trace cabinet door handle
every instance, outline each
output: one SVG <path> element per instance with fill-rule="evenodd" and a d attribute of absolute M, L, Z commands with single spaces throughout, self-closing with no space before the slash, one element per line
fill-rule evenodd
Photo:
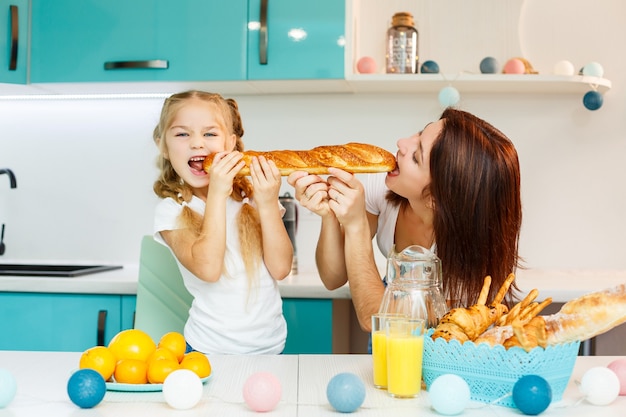
<path fill-rule="evenodd" d="M 104 346 L 105 344 L 105 336 L 106 324 L 107 310 L 100 310 L 98 313 L 97 336 L 97 345 L 100 346 Z"/>
<path fill-rule="evenodd" d="M 14 71 L 17 69 L 17 63 L 19 40 L 19 21 L 18 6 L 14 5 L 10 5 L 10 15 L 11 37 L 10 59 L 9 64 L 9 70 Z"/>
<path fill-rule="evenodd" d="M 267 21 L 268 5 L 268 0 L 261 0 L 260 18 L 259 41 L 259 61 L 261 65 L 267 65 L 268 33 Z"/>
<path fill-rule="evenodd" d="M 169 60 L 142 60 L 140 61 L 111 61 L 105 62 L 104 66 L 105 70 L 130 69 L 167 69 L 169 66 Z"/>

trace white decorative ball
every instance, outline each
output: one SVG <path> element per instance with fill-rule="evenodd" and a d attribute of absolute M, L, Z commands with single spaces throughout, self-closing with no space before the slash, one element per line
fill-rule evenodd
<path fill-rule="evenodd" d="M 559 75 L 570 76 L 575 74 L 575 68 L 573 64 L 569 61 L 565 60 L 561 60 L 554 65 L 553 72 L 555 75 Z"/>
<path fill-rule="evenodd" d="M 590 403 L 596 405 L 607 405 L 613 402 L 619 394 L 620 388 L 620 382 L 616 373 L 607 367 L 597 366 L 589 369 L 583 376 L 580 383 L 580 391 L 585 395 L 585 399 Z"/>
<path fill-rule="evenodd" d="M 440 414 L 445 415 L 457 415 L 462 413 L 470 402 L 471 396 L 470 388 L 465 380 L 460 376 L 453 374 L 443 374 L 436 378 L 430 385 L 428 393 L 432 408 Z"/>
<path fill-rule="evenodd" d="M 178 369 L 169 374 L 164 381 L 162 389 L 165 400 L 172 408 L 180 410 L 186 410 L 195 407 L 200 400 L 203 392 L 203 385 L 201 380 L 196 373 L 187 369 Z"/>

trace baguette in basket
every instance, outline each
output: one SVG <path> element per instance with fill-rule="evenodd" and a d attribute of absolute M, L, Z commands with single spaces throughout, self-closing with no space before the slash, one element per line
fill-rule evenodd
<path fill-rule="evenodd" d="M 374 145 L 352 142 L 344 145 L 320 146 L 307 150 L 242 151 L 245 165 L 238 175 L 250 175 L 250 165 L 253 156 L 263 156 L 267 159 L 274 161 L 282 176 L 287 176 L 295 171 L 305 171 L 312 174 L 328 174 L 328 167 L 336 167 L 352 173 L 373 173 L 388 172 L 394 170 L 396 166 L 395 156 L 389 152 Z M 213 161 L 214 155 L 209 155 L 204 161 L 203 169 L 208 172 Z"/>

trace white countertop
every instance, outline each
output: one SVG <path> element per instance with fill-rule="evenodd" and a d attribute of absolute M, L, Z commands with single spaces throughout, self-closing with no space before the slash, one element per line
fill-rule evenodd
<path fill-rule="evenodd" d="M 385 391 L 374 388 L 371 377 L 372 368 L 371 355 L 281 355 L 269 356 L 209 355 L 214 374 L 204 386 L 202 399 L 194 408 L 186 411 L 175 411 L 167 405 L 161 392 L 140 393 L 107 391 L 102 402 L 92 409 L 80 409 L 69 400 L 66 387 L 71 372 L 77 368 L 80 352 L 29 352 L 5 351 L 0 354 L 0 368 L 7 368 L 17 379 L 17 395 L 5 409 L 0 409 L 0 416 L 21 417 L 36 417 L 125 416 L 148 415 L 156 417 L 176 415 L 202 416 L 254 416 L 259 414 L 251 411 L 243 401 L 242 388 L 246 379 L 256 371 L 272 372 L 281 381 L 282 397 L 276 408 L 266 415 L 291 417 L 298 416 L 335 416 L 339 415 L 329 404 L 326 395 L 327 384 L 334 375 L 341 372 L 353 372 L 362 379 L 366 387 L 366 397 L 362 406 L 351 415 L 357 416 L 438 416 L 430 407 L 428 393 L 423 392 L 415 399 L 396 399 L 389 397 Z M 597 415 L 605 417 L 623 417 L 626 409 L 626 396 L 620 396 L 609 406 L 595 406 L 583 400 L 576 383 L 592 366 L 605 366 L 619 357 L 611 356 L 578 357 L 571 379 L 562 400 L 551 405 L 541 416 L 566 416 L 571 417 Z M 462 416 L 521 416 L 516 409 L 473 402 L 463 412 Z"/>
<path fill-rule="evenodd" d="M 136 295 L 139 266 L 135 264 L 129 264 L 120 269 L 71 278 L 59 277 L 42 277 L 0 276 L 0 292 L 78 293 Z M 523 295 L 536 287 L 539 291 L 539 300 L 551 296 L 554 302 L 565 302 L 585 294 L 626 283 L 626 270 L 519 270 L 517 274 L 517 283 Z M 279 282 L 279 288 L 283 298 L 315 298 L 350 299 L 350 291 L 347 285 L 333 291 L 327 290 L 321 282 L 316 270 L 301 270 L 298 274 L 292 275 Z"/>

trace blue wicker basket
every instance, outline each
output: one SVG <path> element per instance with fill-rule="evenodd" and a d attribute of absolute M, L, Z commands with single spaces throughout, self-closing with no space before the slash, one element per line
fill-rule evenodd
<path fill-rule="evenodd" d="M 550 384 L 552 392 L 552 401 L 560 401 L 569 380 L 578 354 L 580 342 L 575 342 L 543 348 L 538 347 L 528 352 L 518 346 L 507 350 L 501 345 L 493 346 L 483 343 L 477 345 L 472 342 L 461 343 L 456 340 L 447 341 L 441 338 L 434 340 L 430 337 L 435 329 L 429 329 L 424 339 L 423 378 L 428 389 L 437 377 L 444 374 L 455 374 L 463 378 L 469 385 L 472 400 L 515 408 L 511 393 L 514 385 L 522 376 L 532 374 L 541 376 Z"/>

